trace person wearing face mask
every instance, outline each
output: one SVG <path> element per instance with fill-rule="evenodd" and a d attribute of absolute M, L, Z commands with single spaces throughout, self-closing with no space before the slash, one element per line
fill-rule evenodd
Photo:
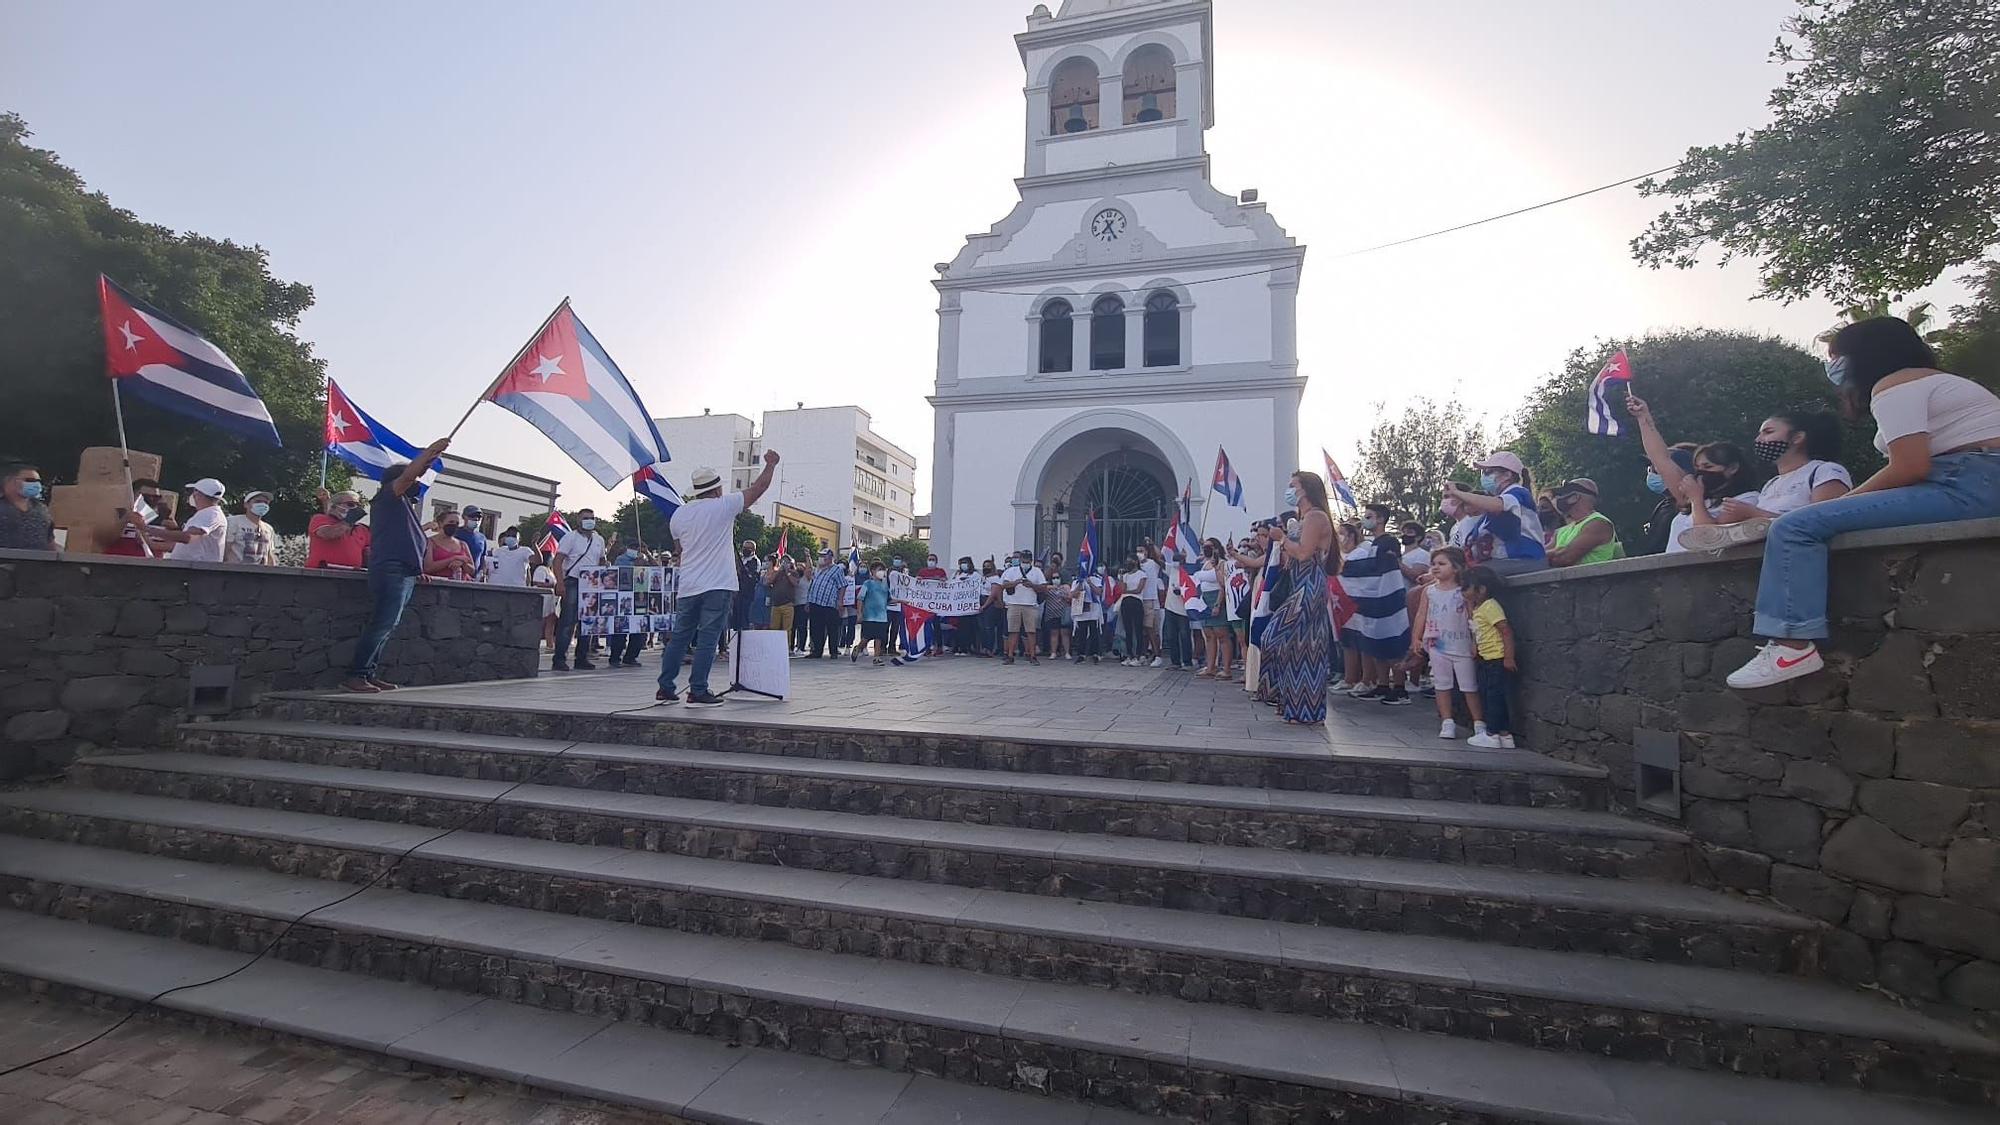
<path fill-rule="evenodd" d="M 976 614 L 953 617 L 946 628 L 950 635 L 951 653 L 956 656 L 977 655 L 979 646 L 978 627 L 978 618 Z M 957 559 L 951 577 L 961 580 L 976 574 L 977 569 L 971 557 L 963 555 Z"/>
<path fill-rule="evenodd" d="M 458 512 L 448 512 L 440 519 L 427 544 L 424 572 L 429 577 L 463 581 L 471 581 L 474 575 L 469 551 L 456 535 L 462 525 Z"/>
<path fill-rule="evenodd" d="M 1557 530 L 1554 546 L 1548 555 L 1550 567 L 1566 567 L 1604 562 L 1623 556 L 1612 521 L 1596 508 L 1600 490 L 1591 478 L 1577 478 L 1565 482 L 1555 493 L 1552 499 L 1566 522 Z"/>
<path fill-rule="evenodd" d="M 186 486 L 192 512 L 180 528 L 148 527 L 145 532 L 157 550 L 171 544 L 166 556 L 176 560 L 220 562 L 224 557 L 227 522 L 222 506 L 226 498 L 223 483 L 213 478 L 204 478 Z"/>
<path fill-rule="evenodd" d="M 1035 562 L 1030 551 L 1023 549 L 1016 552 L 1000 576 L 1001 587 L 1006 617 L 1006 630 L 1003 646 L 1003 664 L 1014 665 L 1016 648 L 1025 648 L 1025 656 L 1031 665 L 1038 665 L 1037 635 L 1040 628 L 1041 605 L 1047 582 L 1046 574 Z"/>
<path fill-rule="evenodd" d="M 1764 539 L 1774 518 L 1810 503 L 1821 502 L 1846 494 L 1854 485 L 1850 473 L 1838 461 L 1841 439 L 1839 424 L 1831 414 L 1794 409 L 1776 414 L 1764 421 L 1751 448 L 1755 460 L 1770 466 L 1775 475 L 1758 490 L 1755 500 L 1724 499 L 1712 519 L 1703 512 L 1693 513 L 1693 526 L 1683 534 L 1684 545 L 1691 550 L 1716 550 Z"/>
<path fill-rule="evenodd" d="M 149 551 L 150 537 L 142 538 L 142 534 L 147 526 L 176 527 L 169 515 L 170 503 L 164 502 L 158 481 L 147 478 L 133 480 L 133 500 L 130 509 L 121 509 L 117 513 L 124 525 L 120 530 L 120 538 L 105 548 L 104 553 L 111 556 L 140 558 L 151 557 Z M 149 517 L 141 514 L 143 510 L 149 510 L 154 514 Z"/>
<path fill-rule="evenodd" d="M 57 552 L 53 520 L 44 497 L 44 486 L 38 469 L 33 465 L 17 463 L 0 470 L 0 485 L 0 548 L 28 551 Z"/>
<path fill-rule="evenodd" d="M 1697 523 L 1718 523 L 1731 500 L 1746 504 L 1756 501 L 1755 468 L 1742 449 L 1730 441 L 1717 441 L 1695 446 L 1691 456 L 1691 468 L 1684 468 L 1672 455 L 1674 449 L 1666 444 L 1648 402 L 1628 392 L 1627 409 L 1638 423 L 1641 439 L 1654 474 L 1660 477 L 1668 494 L 1674 496 L 1682 511 L 1670 522 L 1665 553 L 1678 553 L 1689 549 L 1685 534 Z"/>
<path fill-rule="evenodd" d="M 851 662 L 858 662 L 863 650 L 872 648 L 872 664 L 879 667 L 885 665 L 885 650 L 890 634 L 889 587 L 886 569 L 878 562 L 870 568 L 865 579 L 859 583 L 857 592 L 860 623 L 860 643 L 855 645 L 850 655 Z"/>
<path fill-rule="evenodd" d="M 321 489 L 319 496 L 321 511 L 310 519 L 308 530 L 307 568 L 361 569 L 365 567 L 371 536 L 369 528 L 360 522 L 366 514 L 357 493 L 345 490 L 330 494 Z"/>
<path fill-rule="evenodd" d="M 1644 479 L 1648 493 L 1657 497 L 1656 503 L 1645 524 L 1638 554 L 1655 555 L 1667 551 L 1673 531 L 1672 523 L 1683 509 L 1679 499 L 1667 486 L 1665 477 L 1649 464 Z M 1669 447 L 1668 454 L 1679 475 L 1694 472 L 1693 456 L 1696 443 L 1682 442 Z"/>
<path fill-rule="evenodd" d="M 670 639 L 661 658 L 655 703 L 671 703 L 681 698 L 676 686 L 684 657 L 693 652 L 685 705 L 693 707 L 719 706 L 724 700 L 710 690 L 709 677 L 738 584 L 734 560 L 728 554 L 736 518 L 768 492 L 781 458 L 776 450 L 767 448 L 763 455 L 764 467 L 758 476 L 741 492 L 724 492 L 721 474 L 708 466 L 696 469 L 690 478 L 691 499 L 675 511 L 668 525 L 678 553 L 676 576 L 676 608 Z"/>
<path fill-rule="evenodd" d="M 454 536 L 465 545 L 471 561 L 474 575 L 483 573 L 490 544 L 483 532 L 481 522 L 487 513 L 475 505 L 467 505 L 462 509 L 460 525 Z"/>
<path fill-rule="evenodd" d="M 1410 619 L 1407 581 L 1402 570 L 1399 539 L 1388 531 L 1392 512 L 1386 504 L 1372 503 L 1362 508 L 1362 540 L 1346 554 L 1340 569 L 1341 587 L 1357 608 L 1342 642 L 1359 653 L 1358 682 L 1347 692 L 1351 698 L 1401 706 L 1410 704 L 1410 697 L 1397 668 L 1409 652 Z"/>
<path fill-rule="evenodd" d="M 596 666 L 589 660 L 589 639 L 577 634 L 579 583 L 577 571 L 606 565 L 606 540 L 597 530 L 597 521 L 592 509 L 585 508 L 579 511 L 572 527 L 558 542 L 555 553 L 554 568 L 562 594 L 551 671 L 567 671 L 571 669 L 570 648 L 573 637 L 576 644 L 575 669 L 593 670 Z"/>
<path fill-rule="evenodd" d="M 769 628 L 786 636 L 788 650 L 795 659 L 800 654 L 788 644 L 794 623 L 795 597 L 799 584 L 794 561 L 791 557 L 774 555 L 762 578 L 769 595 L 770 611 Z"/>
<path fill-rule="evenodd" d="M 927 655 L 949 655 L 949 648 L 940 642 L 948 620 L 933 616 L 922 626 L 924 637 L 923 653 Z M 933 553 L 926 557 L 925 565 L 916 572 L 915 577 L 926 579 L 943 579 L 948 577 L 948 572 L 940 565 L 938 557 Z"/>
<path fill-rule="evenodd" d="M 994 559 L 989 557 L 981 564 L 981 578 L 985 592 L 979 619 L 980 655 L 986 657 L 997 655 L 1001 647 L 1001 637 L 1005 627 L 1005 614 L 999 568 Z"/>
<path fill-rule="evenodd" d="M 1503 450 L 1494 452 L 1478 465 L 1481 491 L 1476 492 L 1454 482 L 1445 482 L 1445 494 L 1458 501 L 1460 507 L 1478 517 L 1478 522 L 1468 531 L 1466 549 L 1472 563 L 1486 565 L 1496 574 L 1503 576 L 1547 569 L 1547 561 L 1541 522 L 1525 468 L 1517 454 Z"/>
<path fill-rule="evenodd" d="M 500 533 L 497 546 L 489 547 L 481 579 L 491 585 L 522 587 L 530 585 L 532 569 L 539 560 L 536 550 L 521 544 L 518 527 L 508 527 Z"/>
<path fill-rule="evenodd" d="M 243 500 L 241 513 L 226 517 L 223 561 L 253 565 L 273 566 L 277 563 L 274 532 L 266 520 L 272 506 L 272 494 L 262 490 L 249 493 Z"/>
<path fill-rule="evenodd" d="M 342 687 L 351 692 L 368 693 L 394 689 L 395 685 L 377 678 L 376 672 L 388 639 L 395 629 L 423 573 L 424 535 L 415 511 L 418 481 L 450 444 L 446 437 L 430 444 L 414 462 L 388 466 L 370 505 L 369 516 L 373 537 L 368 557 L 368 582 L 373 604 L 370 618 L 355 646 L 353 659 Z"/>

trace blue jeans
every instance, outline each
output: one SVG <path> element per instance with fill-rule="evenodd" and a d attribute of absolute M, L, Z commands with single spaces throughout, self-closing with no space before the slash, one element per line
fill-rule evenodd
<path fill-rule="evenodd" d="M 1780 516 L 1771 527 L 1765 547 L 1754 618 L 1754 632 L 1770 638 L 1818 639 L 1828 637 L 1828 541 L 1838 534 L 1862 530 L 1928 524 L 2000 516 L 2000 452 L 1978 451 L 1935 456 L 1927 479 L 1918 484 L 1813 503 Z"/>
<path fill-rule="evenodd" d="M 373 612 L 355 647 L 350 673 L 353 678 L 369 679 L 374 677 L 386 642 L 398 624 L 414 592 L 421 569 L 396 562 L 381 562 L 369 568 L 367 580 L 373 603 Z"/>
<path fill-rule="evenodd" d="M 694 645 L 694 658 L 688 681 L 690 694 L 709 694 L 709 677 L 724 624 L 730 614 L 735 591 L 714 590 L 679 597 L 671 637 L 663 655 L 658 681 L 661 690 L 673 693 L 679 672 L 690 645 Z"/>
<path fill-rule="evenodd" d="M 1490 734 L 1511 734 L 1509 702 L 1512 674 L 1506 670 L 1504 661 L 1479 659 L 1476 665 L 1478 689 L 1483 706 L 1483 719 Z"/>

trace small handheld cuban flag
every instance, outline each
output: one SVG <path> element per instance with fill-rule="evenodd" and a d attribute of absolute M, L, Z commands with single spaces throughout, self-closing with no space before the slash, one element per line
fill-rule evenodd
<path fill-rule="evenodd" d="M 328 453 L 344 462 L 365 478 L 381 481 L 389 467 L 416 461 L 423 452 L 390 431 L 355 405 L 333 381 L 329 380 L 326 387 L 325 446 Z M 445 466 L 440 458 L 418 480 L 419 491 L 428 488 Z"/>
<path fill-rule="evenodd" d="M 1323 446 L 1322 452 L 1326 470 L 1328 485 L 1348 509 L 1357 508 L 1356 500 L 1344 474 Z"/>
<path fill-rule="evenodd" d="M 1184 609 L 1190 622 L 1205 620 L 1208 615 L 1207 605 L 1203 598 L 1199 585 L 1187 568 L 1183 566 L 1174 567 L 1179 594 L 1182 596 Z"/>
<path fill-rule="evenodd" d="M 553 557 L 562 538 L 569 534 L 571 530 L 561 512 L 552 509 L 545 526 L 545 533 L 536 548 L 547 558 Z"/>
<path fill-rule="evenodd" d="M 1622 349 L 1614 353 L 1592 380 L 1589 392 L 1589 404 L 1586 425 L 1589 433 L 1606 436 L 1620 436 L 1625 432 L 1619 411 L 1614 408 L 1608 392 L 1615 385 L 1622 385 L 1629 395 L 1632 378 L 1632 371 L 1626 352 Z"/>
<path fill-rule="evenodd" d="M 1218 447 L 1218 453 L 1212 483 L 1213 490 L 1223 496 L 1228 505 L 1248 510 L 1244 504 L 1242 484 L 1222 447 Z"/>
<path fill-rule="evenodd" d="M 220 348 L 185 325 L 131 295 L 101 274 L 99 278 L 101 316 L 106 350 L 106 373 L 114 382 L 114 389 L 129 390 L 134 396 L 157 407 L 208 422 L 248 439 L 283 446 L 270 414 L 238 366 Z"/>
<path fill-rule="evenodd" d="M 647 498 L 669 523 L 684 500 L 664 474 L 665 462 L 640 467 L 632 476 L 632 484 L 636 494 Z"/>

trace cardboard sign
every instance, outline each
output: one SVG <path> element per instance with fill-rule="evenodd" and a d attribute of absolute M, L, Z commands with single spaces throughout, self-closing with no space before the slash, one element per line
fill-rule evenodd
<path fill-rule="evenodd" d="M 917 578 L 898 572 L 890 572 L 890 600 L 906 607 L 912 606 L 939 616 L 952 617 L 976 615 L 985 599 L 984 579 L 978 575 L 957 575 L 942 579 Z"/>

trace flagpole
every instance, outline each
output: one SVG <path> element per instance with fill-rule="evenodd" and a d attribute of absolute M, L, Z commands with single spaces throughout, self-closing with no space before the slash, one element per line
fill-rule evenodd
<path fill-rule="evenodd" d="M 1203 515 L 1198 536 L 1198 538 L 1204 545 L 1207 539 L 1206 532 L 1206 525 L 1211 509 L 1210 501 L 1204 497 Z M 1192 478 L 1189 478 L 1189 488 L 1190 494 L 1192 489 Z"/>
<path fill-rule="evenodd" d="M 566 295 L 562 300 L 506 364 L 471 405 L 447 435 L 447 439 L 453 438 L 466 422 L 481 401 L 485 401 L 493 389 L 528 351 L 561 311 L 569 305 L 570 297 Z"/>
<path fill-rule="evenodd" d="M 122 410 L 122 398 L 118 378 L 114 377 L 109 380 L 112 386 L 114 403 L 114 413 L 121 451 L 121 461 L 128 497 L 137 495 L 129 459 L 129 450 Z M 155 557 L 149 538 L 142 529 L 135 532 L 146 558 Z M 128 517 L 130 511 L 128 498 Z"/>

